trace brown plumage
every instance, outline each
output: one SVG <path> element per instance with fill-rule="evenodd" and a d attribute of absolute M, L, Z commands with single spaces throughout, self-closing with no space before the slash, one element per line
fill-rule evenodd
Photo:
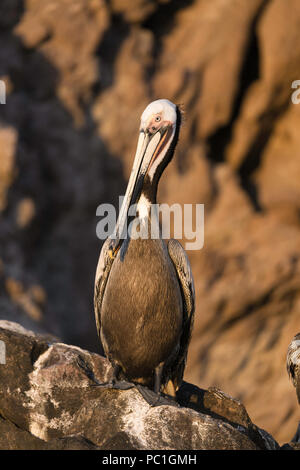
<path fill-rule="evenodd" d="M 287 353 L 286 363 L 287 371 L 292 382 L 296 389 L 297 397 L 300 405 L 300 332 L 294 336 L 294 337 L 289 345 Z M 294 436 L 291 441 L 294 442 L 300 442 L 300 424 L 299 422 L 297 430 Z"/>
<path fill-rule="evenodd" d="M 193 279 L 188 259 L 179 242 L 171 240 L 167 243 L 161 239 L 136 239 L 129 237 L 125 240 L 112 237 L 107 239 L 102 248 L 96 274 L 94 303 L 97 328 L 106 355 L 114 367 L 118 379 L 125 379 L 153 388 L 158 394 L 161 390 L 174 396 L 182 381 L 194 317 L 194 290 Z M 116 229 L 127 227 L 129 218 L 126 213 L 130 204 L 137 202 L 140 226 L 148 222 L 149 234 L 151 228 L 149 220 L 151 203 L 155 203 L 158 181 L 166 165 L 172 158 L 178 137 L 180 125 L 180 113 L 178 108 L 165 100 L 160 100 L 148 106 L 142 116 L 142 121 L 140 139 L 147 139 L 146 148 L 139 139 L 138 149 L 127 191 L 123 208 Z M 160 122 L 154 130 L 153 122 Z M 141 158 L 138 153 L 142 147 Z M 158 227 L 158 218 L 155 222 Z"/>
<path fill-rule="evenodd" d="M 289 345 L 287 353 L 286 365 L 289 376 L 291 378 L 292 382 L 296 389 L 297 397 L 300 405 L 300 333 L 297 333 Z"/>

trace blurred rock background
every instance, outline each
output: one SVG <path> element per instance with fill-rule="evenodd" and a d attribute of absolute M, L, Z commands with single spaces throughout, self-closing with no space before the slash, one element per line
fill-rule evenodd
<path fill-rule="evenodd" d="M 195 325 L 185 379 L 202 387 L 216 386 L 244 403 L 253 421 L 269 432 L 281 443 L 289 441 L 295 432 L 300 415 L 295 392 L 285 370 L 285 358 L 289 342 L 300 329 L 300 108 L 291 102 L 292 82 L 300 78 L 300 3 L 296 0 L 98 0 L 2 0 L 0 4 L 0 79 L 5 81 L 7 92 L 6 105 L 0 105 L 0 318 L 15 321 L 32 330 L 56 335 L 64 341 L 99 352 L 93 310 L 93 281 L 101 243 L 96 236 L 96 207 L 103 202 L 117 204 L 119 194 L 124 194 L 136 145 L 139 116 L 149 101 L 164 97 L 184 106 L 185 120 L 175 158 L 160 181 L 159 202 L 205 203 L 205 244 L 202 250 L 189 252 L 196 285 L 197 307 Z"/>

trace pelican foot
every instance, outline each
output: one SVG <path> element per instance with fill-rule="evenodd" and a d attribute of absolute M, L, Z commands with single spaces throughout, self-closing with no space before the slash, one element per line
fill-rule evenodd
<path fill-rule="evenodd" d="M 135 387 L 135 385 L 134 383 L 123 380 L 121 380 L 114 383 L 114 387 L 113 388 L 120 390 L 127 390 Z"/>
<path fill-rule="evenodd" d="M 172 397 L 155 393 L 155 392 L 144 386 L 137 384 L 136 387 L 142 396 L 148 404 L 152 407 L 160 406 L 165 405 L 180 407 L 180 405 Z"/>
<path fill-rule="evenodd" d="M 95 387 L 111 389 L 122 390 L 127 390 L 135 387 L 135 384 L 124 380 L 119 380 L 121 381 L 114 381 L 103 383 L 97 383 L 90 385 L 94 387 Z"/>

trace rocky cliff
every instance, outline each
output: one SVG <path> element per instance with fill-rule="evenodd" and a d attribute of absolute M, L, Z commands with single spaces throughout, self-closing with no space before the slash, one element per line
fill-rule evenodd
<path fill-rule="evenodd" d="M 202 250 L 189 253 L 196 284 L 196 315 L 185 380 L 203 388 L 218 387 L 243 402 L 254 422 L 271 433 L 280 444 L 291 440 L 300 417 L 296 396 L 285 370 L 285 356 L 290 339 L 300 330 L 300 305 L 299 132 L 300 106 L 291 103 L 292 81 L 300 79 L 299 4 L 296 0 L 210 0 L 133 0 L 129 1 L 109 0 L 2 0 L 0 7 L 0 79 L 6 82 L 7 98 L 0 111 L 0 318 L 15 321 L 36 332 L 57 335 L 64 342 L 99 352 L 92 306 L 94 274 L 101 243 L 95 235 L 97 206 L 104 202 L 117 203 L 118 196 L 124 192 L 136 143 L 139 117 L 145 105 L 155 98 L 167 98 L 184 106 L 185 119 L 175 159 L 164 174 L 160 187 L 159 202 L 205 203 L 205 242 Z M 76 349 L 63 346 L 45 347 L 23 371 L 34 379 L 36 370 L 59 371 L 59 367 L 43 367 L 50 351 L 66 347 L 72 355 Z M 52 433 L 43 411 L 35 409 L 28 396 L 27 416 L 40 416 L 41 422 L 32 421 L 37 439 Z M 30 420 L 23 425 L 7 414 L 5 426 L 13 426 L 27 435 Z M 55 400 L 46 406 L 60 430 Z M 79 428 L 72 420 L 67 434 L 77 433 Z M 100 391 L 90 391 L 92 402 Z M 90 379 L 82 377 L 83 389 Z M 106 445 L 87 436 L 96 445 Z"/>
<path fill-rule="evenodd" d="M 135 449 L 139 450 L 164 449 L 178 450 L 185 449 L 277 450 L 280 446 L 268 433 L 253 424 L 242 404 L 216 389 L 206 390 L 184 383 L 178 394 L 179 407 L 171 403 L 151 408 L 136 389 L 124 391 L 100 388 L 98 384 L 107 381 L 111 375 L 112 370 L 107 360 L 100 356 L 77 347 L 57 342 L 52 338 L 34 334 L 15 323 L 0 320 L 0 339 L 6 345 L 6 357 L 5 364 L 0 364 L 1 387 L 0 392 L 0 449 Z"/>

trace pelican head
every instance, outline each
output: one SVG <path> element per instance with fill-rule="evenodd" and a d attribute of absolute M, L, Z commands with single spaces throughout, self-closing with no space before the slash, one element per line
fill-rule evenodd
<path fill-rule="evenodd" d="M 174 150 L 178 137 L 178 132 L 175 144 L 172 145 L 175 139 L 176 131 L 180 126 L 180 113 L 177 106 L 168 100 L 164 99 L 160 99 L 153 102 L 148 105 L 142 114 L 141 118 L 140 133 L 137 152 L 145 149 L 144 156 L 144 165 L 147 167 L 145 175 L 149 177 L 150 182 L 154 182 L 154 177 L 158 168 L 160 163 L 164 162 L 163 168 L 159 173 L 159 178 L 163 170 L 173 156 Z M 167 153 L 171 147 L 172 152 Z M 170 158 L 165 159 L 166 155 Z"/>
<path fill-rule="evenodd" d="M 181 121 L 181 116 L 179 108 L 167 99 L 160 99 L 150 103 L 142 113 L 136 153 L 124 200 L 120 212 L 115 231 L 115 239 L 113 251 L 116 251 L 120 244 L 120 238 L 124 238 L 122 235 L 127 228 L 128 211 L 130 206 L 137 203 L 143 191 L 143 193 L 151 203 L 156 202 L 157 185 L 160 177 L 165 168 L 173 156 L 179 133 Z"/>

